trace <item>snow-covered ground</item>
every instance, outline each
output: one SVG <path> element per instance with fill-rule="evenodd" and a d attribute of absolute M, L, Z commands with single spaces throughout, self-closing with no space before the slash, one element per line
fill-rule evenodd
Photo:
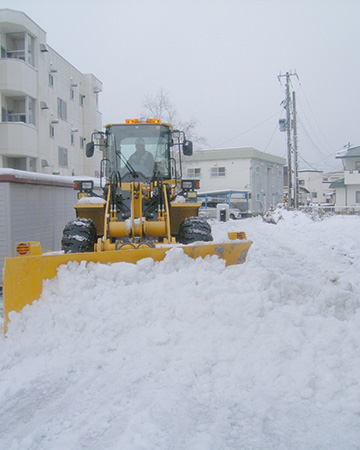
<path fill-rule="evenodd" d="M 226 223 L 212 222 L 214 238 L 218 240 L 230 230 L 244 230 L 253 242 L 245 264 L 226 268 L 223 262 L 214 257 L 207 260 L 191 260 L 178 249 L 171 250 L 164 262 L 156 263 L 147 258 L 136 265 L 121 263 L 106 266 L 91 264 L 87 267 L 73 263 L 60 268 L 57 278 L 46 282 L 41 300 L 19 314 L 13 314 L 7 337 L 0 339 L 0 412 L 1 416 L 0 449 L 67 449 L 175 450 L 272 449 L 360 449 L 360 258 L 360 216 L 338 216 L 313 221 L 306 213 L 282 211 L 283 218 L 276 225 L 265 223 L 260 217 Z"/>

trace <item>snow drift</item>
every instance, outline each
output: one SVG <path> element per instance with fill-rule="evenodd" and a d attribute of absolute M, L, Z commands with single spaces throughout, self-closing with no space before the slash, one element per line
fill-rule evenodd
<path fill-rule="evenodd" d="M 164 261 L 156 264 L 149 258 L 136 264 L 119 263 L 110 265 L 70 263 L 60 268 L 56 278 L 45 282 L 42 298 L 19 314 L 13 312 L 7 336 L 1 340 L 1 369 L 0 392 L 1 418 L 0 447 L 12 449 L 266 449 L 357 449 L 360 441 L 360 344 L 359 291 L 360 217 L 336 217 L 314 220 L 305 214 L 283 211 L 276 216 L 277 225 L 266 223 L 260 218 L 225 223 L 211 222 L 215 239 L 220 239 L 230 231 L 243 229 L 254 242 L 244 265 L 225 267 L 224 262 L 214 257 L 203 260 L 191 260 L 178 249 L 171 250 Z"/>

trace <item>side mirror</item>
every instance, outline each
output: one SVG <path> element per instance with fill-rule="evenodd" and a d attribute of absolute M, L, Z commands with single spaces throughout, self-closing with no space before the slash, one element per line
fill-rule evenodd
<path fill-rule="evenodd" d="M 86 156 L 88 157 L 92 157 L 94 153 L 94 148 L 95 146 L 93 141 L 92 141 L 86 144 Z"/>
<path fill-rule="evenodd" d="M 186 156 L 191 156 L 193 153 L 193 145 L 192 141 L 190 141 L 186 140 L 183 145 L 183 154 Z"/>

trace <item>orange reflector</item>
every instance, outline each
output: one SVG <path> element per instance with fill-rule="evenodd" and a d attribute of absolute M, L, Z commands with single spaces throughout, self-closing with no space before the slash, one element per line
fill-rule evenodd
<path fill-rule="evenodd" d="M 74 189 L 80 189 L 80 183 L 78 182 L 74 182 Z"/>
<path fill-rule="evenodd" d="M 16 248 L 16 252 L 21 255 L 25 255 L 29 253 L 30 251 L 30 245 L 26 243 L 19 243 Z"/>
<path fill-rule="evenodd" d="M 128 124 L 135 124 L 139 123 L 139 119 L 126 119 L 125 123 Z"/>
<path fill-rule="evenodd" d="M 161 123 L 161 119 L 157 118 L 153 118 L 152 119 L 148 119 L 147 118 L 146 123 Z"/>

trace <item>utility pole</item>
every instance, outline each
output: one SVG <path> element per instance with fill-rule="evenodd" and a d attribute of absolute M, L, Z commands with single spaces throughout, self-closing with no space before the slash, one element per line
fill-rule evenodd
<path fill-rule="evenodd" d="M 298 156 L 297 137 L 297 133 L 296 110 L 296 98 L 294 90 L 292 93 L 293 101 L 293 111 L 292 109 L 293 115 L 293 136 L 294 158 L 294 205 L 295 209 L 297 209 L 299 205 L 299 188 L 298 165 Z"/>
<path fill-rule="evenodd" d="M 291 136 L 291 129 L 292 125 L 291 114 L 290 77 L 294 76 L 298 77 L 296 73 L 286 72 L 286 74 L 284 75 L 279 74 L 278 79 L 281 84 L 281 78 L 284 77 L 286 78 L 285 85 L 286 97 L 284 102 L 286 111 L 286 120 L 287 142 L 287 152 L 288 174 L 288 208 L 295 206 L 296 209 L 298 205 L 298 177 L 297 154 L 297 145 L 296 122 L 296 118 L 295 107 L 293 110 L 293 116 L 294 136 L 293 138 L 294 148 L 296 148 L 296 154 L 294 164 L 294 168 L 295 170 L 293 174 L 292 164 L 293 154 L 293 148 Z M 295 99 L 293 91 L 293 100 Z M 294 186 L 293 183 L 293 176 L 294 178 Z"/>

